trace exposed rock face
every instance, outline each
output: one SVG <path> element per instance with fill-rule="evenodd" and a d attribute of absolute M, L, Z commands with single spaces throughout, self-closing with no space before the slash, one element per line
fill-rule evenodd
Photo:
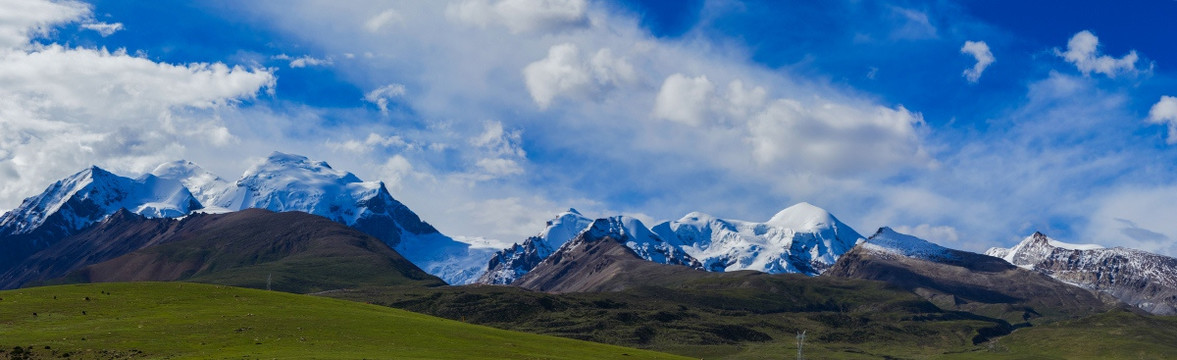
<path fill-rule="evenodd" d="M 1120 248 L 1103 248 L 1096 245 L 1075 245 L 1058 242 L 1040 233 L 1035 233 L 1011 249 L 995 248 L 986 251 L 988 255 L 1000 257 L 1013 264 L 1040 272 L 1067 283 L 1108 294 L 1128 304 L 1154 314 L 1165 315 L 1177 315 L 1177 259 L 1134 249 Z"/>
<path fill-rule="evenodd" d="M 676 272 L 698 272 L 698 262 L 688 257 L 660 253 L 656 243 L 642 249 L 673 260 L 677 265 L 669 265 L 651 261 L 626 243 L 634 235 L 622 232 L 616 219 L 600 219 L 593 222 L 590 228 L 562 246 L 529 272 L 517 280 L 513 285 L 533 290 L 558 293 L 616 291 L 664 278 Z"/>
<path fill-rule="evenodd" d="M 1026 320 L 1041 315 L 1076 316 L 1098 312 L 1106 309 L 1110 306 L 1097 295 L 1088 290 L 1066 284 L 1039 273 L 1016 267 L 996 257 L 945 248 L 917 238 L 897 233 L 888 228 L 882 228 L 869 239 L 842 256 L 836 264 L 822 276 L 828 276 L 885 281 L 924 296 L 940 306 L 982 313 L 1016 322 L 1019 316 Z"/>
<path fill-rule="evenodd" d="M 502 285 L 510 284 L 529 272 L 558 248 L 578 235 L 592 224 L 592 220 L 582 215 L 574 209 L 570 209 L 552 220 L 548 221 L 545 229 L 537 235 L 528 238 L 524 242 L 498 252 L 489 261 L 487 270 L 476 283 Z"/>

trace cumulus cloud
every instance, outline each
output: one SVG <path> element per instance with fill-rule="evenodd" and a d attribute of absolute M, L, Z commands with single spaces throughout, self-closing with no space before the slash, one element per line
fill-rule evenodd
<path fill-rule="evenodd" d="M 95 22 L 93 23 L 86 23 L 81 25 L 81 28 L 98 32 L 102 37 L 106 37 L 111 35 L 118 31 L 123 30 L 124 27 L 122 23 L 113 23 Z"/>
<path fill-rule="evenodd" d="M 447 16 L 451 19 L 482 27 L 494 24 L 506 26 L 512 33 L 537 32 L 555 32 L 587 27 L 591 24 L 587 15 L 588 3 L 584 0 L 502 0 L 493 2 L 486 0 L 467 0 L 462 2 L 451 4 L 446 9 Z"/>
<path fill-rule="evenodd" d="M 22 48 L 29 45 L 29 39 L 47 34 L 53 27 L 60 24 L 82 20 L 90 11 L 90 6 L 84 3 L 76 1 L 62 1 L 54 2 L 38 0 L 11 0 L 0 2 L 0 45 L 0 49 Z"/>
<path fill-rule="evenodd" d="M 610 90 L 620 85 L 635 81 L 634 69 L 625 59 L 614 56 L 609 48 L 600 49 L 590 58 L 585 59 L 581 57 L 579 48 L 575 44 L 566 43 L 550 47 L 547 57 L 526 66 L 523 70 L 524 79 L 528 90 L 536 104 L 542 109 L 548 108 L 555 97 L 562 95 L 576 99 L 599 100 Z"/>
<path fill-rule="evenodd" d="M 404 17 L 396 9 L 387 9 L 374 16 L 364 23 L 364 27 L 370 32 L 374 33 L 389 25 L 400 23 L 404 21 Z"/>
<path fill-rule="evenodd" d="M 1077 67 L 1083 74 L 1088 75 L 1093 72 L 1100 73 L 1112 78 L 1122 74 L 1133 74 L 1138 72 L 1136 65 L 1139 58 L 1134 49 L 1126 55 L 1118 59 L 1108 55 L 1103 55 L 1099 50 L 1099 40 L 1092 32 L 1085 30 L 1075 34 L 1068 42 L 1066 52 L 1055 49 L 1055 53 Z"/>
<path fill-rule="evenodd" d="M 1151 107 L 1147 121 L 1154 124 L 1166 124 L 1168 128 L 1168 133 L 1166 141 L 1169 145 L 1177 144 L 1177 97 L 1169 96 L 1162 96 L 1160 100 Z"/>
<path fill-rule="evenodd" d="M 365 94 L 364 100 L 377 105 L 380 110 L 386 113 L 388 110 L 388 104 L 395 98 L 403 96 L 406 94 L 406 89 L 404 85 L 395 83 L 382 86 Z"/>
<path fill-rule="evenodd" d="M 804 169 L 831 176 L 842 176 L 858 171 L 894 171 L 901 168 L 925 166 L 931 163 L 931 158 L 922 147 L 918 129 L 923 125 L 923 117 L 900 106 L 894 109 L 875 105 L 851 104 L 817 98 L 808 101 L 786 98 L 768 100 L 766 90 L 760 87 L 747 88 L 740 80 L 733 80 L 724 91 L 718 91 L 706 76 L 690 77 L 675 73 L 666 79 L 657 95 L 652 116 L 692 126 L 711 125 L 738 130 L 750 146 L 749 155 L 762 166 L 783 166 Z"/>
<path fill-rule="evenodd" d="M 972 68 L 964 70 L 963 75 L 969 81 L 974 83 L 978 82 L 984 70 L 996 60 L 991 52 L 988 45 L 983 41 L 966 41 L 960 51 L 964 54 L 969 54 L 976 60 L 976 64 Z"/>
<path fill-rule="evenodd" d="M 709 115 L 711 101 L 716 88 L 706 76 L 689 77 L 679 73 L 669 75 L 663 83 L 657 95 L 653 112 L 653 117 L 695 126 L 702 125 Z"/>
<path fill-rule="evenodd" d="M 931 159 L 922 147 L 917 128 L 923 125 L 923 117 L 902 107 L 890 108 L 880 106 L 860 107 L 818 100 L 813 104 L 805 104 L 797 100 L 779 99 L 750 119 L 748 141 L 752 144 L 754 159 L 763 164 L 778 162 L 788 165 L 799 166 L 832 175 L 846 175 L 854 172 L 871 171 L 891 172 L 904 168 L 928 166 Z"/>

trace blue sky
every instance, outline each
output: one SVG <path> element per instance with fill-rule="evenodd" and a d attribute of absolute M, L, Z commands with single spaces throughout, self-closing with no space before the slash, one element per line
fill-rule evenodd
<path fill-rule="evenodd" d="M 319 1 L 59 2 L 12 0 L 5 11 L 22 15 L 0 22 L 0 89 L 7 100 L 0 109 L 0 209 L 10 209 L 56 180 L 92 163 L 134 176 L 170 159 L 186 158 L 230 179 L 273 150 L 303 154 L 372 180 L 384 180 L 396 196 L 448 235 L 512 243 L 540 230 L 544 221 L 569 206 L 591 215 L 630 214 L 654 223 L 698 210 L 727 218 L 760 221 L 801 200 L 823 207 L 865 235 L 884 225 L 953 247 L 977 251 L 1011 244 L 1037 230 L 1064 241 L 1123 245 L 1177 256 L 1177 133 L 1177 48 L 1172 47 L 1177 1 L 1147 0 L 1125 4 L 1097 1 L 794 1 L 492 0 L 323 2 Z"/>

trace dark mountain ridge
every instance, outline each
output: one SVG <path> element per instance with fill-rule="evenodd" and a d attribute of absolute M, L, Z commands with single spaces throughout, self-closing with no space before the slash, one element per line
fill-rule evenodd
<path fill-rule="evenodd" d="M 347 287 L 410 284 L 431 286 L 444 284 L 440 280 L 424 272 L 376 238 L 320 216 L 297 212 L 277 213 L 259 208 L 224 214 L 196 214 L 180 219 L 151 219 L 121 211 L 99 224 L 65 239 L 53 247 L 32 256 L 6 284 L 37 282 L 171 281 L 182 280 L 296 292 L 310 292 Z"/>

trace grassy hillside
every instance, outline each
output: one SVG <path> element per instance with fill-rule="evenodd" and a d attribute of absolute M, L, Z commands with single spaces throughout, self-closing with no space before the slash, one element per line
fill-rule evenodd
<path fill-rule="evenodd" d="M 1062 321 L 1038 327 L 1020 329 L 1009 336 L 998 339 L 970 352 L 943 356 L 947 359 L 1138 359 L 1177 359 L 1177 318 L 1144 315 L 1122 310 L 1113 311 L 1076 320 Z"/>
<path fill-rule="evenodd" d="M 679 359 L 671 355 L 547 336 L 519 333 L 447 320 L 385 307 L 318 297 L 204 284 L 143 282 L 64 285 L 0 291 L 0 354 L 0 358 L 22 358 L 31 351 L 33 358 L 169 358 L 178 359 L 237 358 L 355 359 L 366 358 L 439 359 Z"/>
<path fill-rule="evenodd" d="M 322 295 L 374 303 L 496 327 L 664 351 L 693 357 L 739 359 L 793 358 L 796 354 L 795 337 L 798 331 L 807 331 L 807 358 L 835 359 L 924 358 L 951 352 L 962 352 L 976 350 L 978 335 L 999 332 L 1008 323 L 961 312 L 943 311 L 916 295 L 879 282 L 870 281 L 742 272 L 710 275 L 664 287 L 641 286 L 614 293 L 573 293 L 556 295 L 498 286 L 478 286 L 435 288 L 376 288 L 333 291 Z"/>

